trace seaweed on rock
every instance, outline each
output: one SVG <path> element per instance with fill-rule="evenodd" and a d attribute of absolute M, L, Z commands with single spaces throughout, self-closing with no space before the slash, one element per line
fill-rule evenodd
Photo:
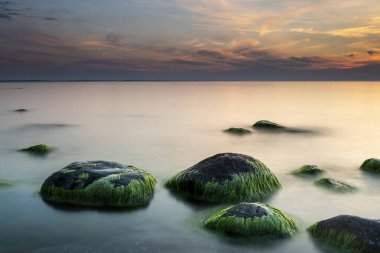
<path fill-rule="evenodd" d="M 380 173 L 380 159 L 371 158 L 366 160 L 365 160 L 360 167 L 362 170 L 371 172 Z"/>
<path fill-rule="evenodd" d="M 198 200 L 213 202 L 227 202 L 250 201 L 255 201 L 267 196 L 282 187 L 276 176 L 260 161 L 249 156 L 240 154 L 230 153 L 222 153 L 208 158 L 170 178 L 164 185 L 173 191 Z"/>
<path fill-rule="evenodd" d="M 316 176 L 324 173 L 324 170 L 315 165 L 303 165 L 303 166 L 296 170 L 292 171 L 292 174 L 302 176 Z"/>
<path fill-rule="evenodd" d="M 224 132 L 231 134 L 238 135 L 242 135 L 251 134 L 251 131 L 247 129 L 242 128 L 238 128 L 232 127 L 231 128 L 225 129 Z"/>
<path fill-rule="evenodd" d="M 352 186 L 337 180 L 330 178 L 322 178 L 314 182 L 318 186 L 323 187 L 329 190 L 331 190 L 342 193 L 352 192 L 358 189 L 355 188 L 357 187 Z"/>
<path fill-rule="evenodd" d="M 289 217 L 276 208 L 260 203 L 247 203 L 243 202 L 233 206 L 223 209 L 219 211 L 203 222 L 203 225 L 208 228 L 214 230 L 227 234 L 247 236 L 266 236 L 283 238 L 292 236 L 296 233 L 297 229 L 295 222 Z"/>
<path fill-rule="evenodd" d="M 62 203 L 87 206 L 133 207 L 147 205 L 153 196 L 156 179 L 149 173 L 133 166 L 128 166 L 113 162 L 97 161 L 92 162 L 74 163 L 69 165 L 47 178 L 41 187 L 40 194 L 44 200 L 55 203 Z"/>
<path fill-rule="evenodd" d="M 318 222 L 309 227 L 308 230 L 312 237 L 318 241 L 332 247 L 343 250 L 346 252 L 355 253 L 373 253 L 380 252 L 380 221 L 367 219 L 355 216 L 345 215 L 342 215 Z"/>
<path fill-rule="evenodd" d="M 49 146 L 45 144 L 40 144 L 32 146 L 31 146 L 27 148 L 21 149 L 20 151 L 33 153 L 36 154 L 46 154 L 54 151 L 54 148 Z"/>

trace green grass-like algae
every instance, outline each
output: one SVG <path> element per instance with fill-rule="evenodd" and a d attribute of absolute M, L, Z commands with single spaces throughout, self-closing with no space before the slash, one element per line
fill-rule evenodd
<path fill-rule="evenodd" d="M 216 180 L 210 181 L 200 181 L 191 186 L 187 187 L 188 183 L 185 177 L 188 172 L 187 170 L 180 172 L 165 183 L 165 186 L 175 191 L 196 199 L 211 202 L 227 202 L 250 201 L 256 201 L 272 193 L 282 187 L 276 176 L 260 161 L 256 160 L 250 164 L 257 170 L 257 173 L 237 173 L 232 176 L 232 180 L 225 180 L 223 183 Z"/>
<path fill-rule="evenodd" d="M 241 135 L 250 134 L 251 132 L 250 130 L 242 128 L 238 128 L 233 127 L 226 129 L 223 131 L 230 134 Z"/>
<path fill-rule="evenodd" d="M 336 180 L 332 178 L 322 178 L 314 182 L 316 185 L 327 189 L 332 190 L 336 192 L 344 193 L 353 192 L 357 190 L 357 188 L 353 186 L 347 184 L 343 182 Z"/>
<path fill-rule="evenodd" d="M 247 236 L 258 236 L 283 237 L 292 237 L 297 231 L 297 227 L 295 222 L 289 217 L 276 208 L 260 203 L 240 203 L 243 204 L 254 205 L 265 210 L 266 214 L 255 217 L 255 215 L 249 216 L 249 214 L 245 217 L 241 217 L 237 214 L 228 214 L 230 209 L 237 206 L 232 206 L 221 210 L 217 212 L 209 218 L 204 221 L 203 225 L 209 229 L 228 234 Z"/>
<path fill-rule="evenodd" d="M 298 169 L 292 171 L 292 174 L 302 176 L 316 176 L 324 173 L 324 170 L 315 165 L 304 165 Z"/>
<path fill-rule="evenodd" d="M 380 173 L 380 159 L 372 158 L 365 160 L 360 167 L 362 170 L 371 172 Z"/>
<path fill-rule="evenodd" d="M 154 176 L 144 170 L 132 166 L 128 166 L 128 169 L 132 169 L 142 175 L 142 179 L 133 179 L 126 185 L 115 185 L 112 181 L 120 180 L 122 173 L 109 175 L 96 180 L 84 188 L 82 189 L 67 189 L 60 187 L 45 187 L 42 185 L 40 193 L 44 200 L 55 203 L 61 203 L 86 206 L 124 207 L 131 207 L 147 205 L 153 196 L 156 180 Z M 79 176 L 76 182 L 80 183 L 80 182 L 88 179 L 91 175 L 82 172 Z M 74 172 L 65 168 L 58 173 L 66 174 Z"/>
<path fill-rule="evenodd" d="M 358 240 L 356 235 L 345 230 L 338 230 L 333 228 L 327 229 L 319 229 L 317 222 L 308 228 L 308 232 L 313 236 L 313 238 L 330 246 L 345 250 L 345 252 L 355 253 L 359 253 L 363 251 L 364 247 L 363 243 Z"/>
<path fill-rule="evenodd" d="M 32 146 L 31 146 L 27 148 L 21 149 L 20 151 L 33 153 L 38 154 L 46 154 L 54 151 L 54 148 L 49 146 L 45 144 L 40 144 Z"/>

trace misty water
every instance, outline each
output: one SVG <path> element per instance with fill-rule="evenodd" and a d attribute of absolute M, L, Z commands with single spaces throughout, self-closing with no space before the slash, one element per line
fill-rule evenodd
<path fill-rule="evenodd" d="M 379 218 L 380 198 L 380 178 L 362 172 L 358 169 L 365 158 L 380 157 L 380 83 L 312 83 L 228 82 L 224 83 L 188 82 L 112 83 L 98 82 L 90 83 L 0 83 L 0 179 L 11 182 L 14 186 L 0 188 L 0 252 L 111 252 L 222 252 L 315 253 L 324 252 L 311 239 L 305 229 L 314 222 L 341 214 L 348 214 L 371 218 Z M 222 152 L 236 152 L 249 155 L 264 162 L 280 179 L 283 188 L 265 202 L 295 217 L 300 231 L 293 239 L 262 243 L 221 236 L 203 229 L 200 224 L 212 212 L 228 205 L 206 205 L 188 202 L 169 193 L 162 185 L 172 175 L 210 156 Z M 73 161 L 107 160 L 143 167 L 158 178 L 155 196 L 148 207 L 132 210 L 105 210 L 52 206 L 42 201 L 38 193 L 45 178 Z M 351 194 L 338 194 L 316 187 L 311 180 L 293 176 L 288 172 L 305 164 L 315 164 L 327 170 L 326 175 L 356 186 L 359 190 Z M 250 129 L 252 124 L 261 119 L 267 119 L 289 126 L 313 130 L 315 134 L 266 133 L 253 130 L 252 135 L 238 136 L 227 135 L 222 130 L 231 127 L 244 127 Z M 57 148 L 55 152 L 43 157 L 30 155 L 16 150 L 43 142 Z M 17 113 L 12 110 L 26 108 L 29 112 Z"/>

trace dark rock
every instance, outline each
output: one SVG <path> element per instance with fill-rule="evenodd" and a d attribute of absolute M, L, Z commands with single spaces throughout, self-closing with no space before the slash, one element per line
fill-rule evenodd
<path fill-rule="evenodd" d="M 310 227 L 308 230 L 314 238 L 321 242 L 341 250 L 345 250 L 345 252 L 362 253 L 380 253 L 380 220 L 374 220 L 348 215 L 341 215 L 329 219 L 318 222 Z"/>
<path fill-rule="evenodd" d="M 232 153 L 221 153 L 208 158 L 185 170 L 179 173 L 166 182 L 166 186 L 172 190 L 179 193 L 183 193 L 188 196 L 196 199 L 214 202 L 239 201 L 256 200 L 269 194 L 281 187 L 280 183 L 276 177 L 262 162 L 247 155 Z"/>
<path fill-rule="evenodd" d="M 266 120 L 261 120 L 257 122 L 252 126 L 252 127 L 258 130 L 266 131 L 271 132 L 275 132 L 294 133 L 301 133 L 299 134 L 305 133 L 303 134 L 309 133 L 313 133 L 312 131 L 304 129 L 294 128 L 286 127 L 282 125 Z"/>
<path fill-rule="evenodd" d="M 41 188 L 41 195 L 45 200 L 60 203 L 64 203 L 91 206 L 134 206 L 147 204 L 153 196 L 155 182 L 155 178 L 150 174 L 145 171 L 132 166 L 127 166 L 116 162 L 98 161 L 91 161 L 89 162 L 75 162 L 56 172 L 46 179 Z"/>
<path fill-rule="evenodd" d="M 203 222 L 207 228 L 228 234 L 242 235 L 247 236 L 259 236 L 282 237 L 289 237 L 294 235 L 297 230 L 295 222 L 290 218 L 279 210 L 268 205 L 257 203 L 248 203 L 244 202 L 219 211 Z"/>
<path fill-rule="evenodd" d="M 28 110 L 26 109 L 16 109 L 18 110 L 14 110 L 14 112 L 28 112 Z"/>
<path fill-rule="evenodd" d="M 318 186 L 320 186 L 330 190 L 343 193 L 352 192 L 356 190 L 356 187 L 354 187 L 340 181 L 330 178 L 322 178 L 314 182 Z"/>
<path fill-rule="evenodd" d="M 54 151 L 54 148 L 51 147 L 47 145 L 43 144 L 39 144 L 26 148 L 20 150 L 20 151 L 33 153 L 36 154 L 41 154 L 41 155 L 49 153 Z"/>
<path fill-rule="evenodd" d="M 371 158 L 366 160 L 362 163 L 362 164 L 360 168 L 361 169 L 365 171 L 373 172 L 376 173 L 380 173 L 380 159 Z"/>
<path fill-rule="evenodd" d="M 319 175 L 324 173 L 324 170 L 320 168 L 316 165 L 303 165 L 302 167 L 296 170 L 292 171 L 292 174 L 296 175 L 305 176 L 314 176 Z"/>
<path fill-rule="evenodd" d="M 241 128 L 229 128 L 223 131 L 230 134 L 240 135 L 251 134 L 251 131 L 247 129 Z"/>

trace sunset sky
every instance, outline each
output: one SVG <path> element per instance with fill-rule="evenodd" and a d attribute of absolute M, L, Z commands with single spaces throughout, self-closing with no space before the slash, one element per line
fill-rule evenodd
<path fill-rule="evenodd" d="M 127 80 L 380 80 L 380 0 L 305 0 L 299 1 L 285 0 L 108 0 L 12 0 L 0 2 L 0 80 L 20 79 L 69 80 L 80 79 Z"/>

